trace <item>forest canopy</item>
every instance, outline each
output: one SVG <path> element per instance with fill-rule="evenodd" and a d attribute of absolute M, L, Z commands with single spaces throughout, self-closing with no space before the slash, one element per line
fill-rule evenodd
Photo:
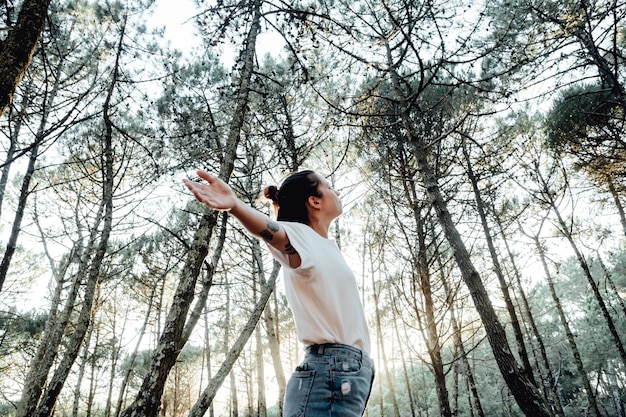
<path fill-rule="evenodd" d="M 22 417 L 79 416 L 280 416 L 286 381 L 303 354 L 283 291 L 279 263 L 227 213 L 207 210 L 183 187 L 182 178 L 195 180 L 199 168 L 224 178 L 242 200 L 270 216 L 273 208 L 260 194 L 265 185 L 278 184 L 290 172 L 311 168 L 324 175 L 341 194 L 345 213 L 333 224 L 332 235 L 355 272 L 371 331 L 376 377 L 366 416 L 626 416 L 626 252 L 625 21 L 626 3 L 599 1 L 328 1 L 288 2 L 195 0 L 184 25 L 194 33 L 181 44 L 163 35 L 180 29 L 175 19 L 155 28 L 150 17 L 164 6 L 158 1 L 51 0 L 41 27 L 31 27 L 29 63 L 2 61 L 0 81 L 11 80 L 15 88 L 0 118 L 0 416 Z M 0 56 L 14 48 L 12 35 L 22 29 L 29 1 L 11 0 L 0 3 Z"/>

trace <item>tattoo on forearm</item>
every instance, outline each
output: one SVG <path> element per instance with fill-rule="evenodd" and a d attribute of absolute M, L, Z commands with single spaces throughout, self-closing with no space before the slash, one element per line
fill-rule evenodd
<path fill-rule="evenodd" d="M 259 234 L 264 241 L 269 242 L 273 239 L 273 237 L 274 233 L 278 232 L 280 228 L 280 227 L 277 222 L 272 221 L 268 221 L 267 224 L 267 228 L 259 233 Z"/>
<path fill-rule="evenodd" d="M 293 255 L 297 253 L 297 252 L 290 242 L 287 242 L 286 246 L 285 244 L 285 248 L 284 252 L 289 255 Z"/>

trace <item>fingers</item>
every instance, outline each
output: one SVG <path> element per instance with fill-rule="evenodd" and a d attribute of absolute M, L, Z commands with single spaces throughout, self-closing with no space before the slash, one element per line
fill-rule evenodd
<path fill-rule="evenodd" d="M 203 170 L 199 170 L 196 172 L 199 177 L 205 180 L 210 183 L 215 181 L 218 178 L 214 176 Z"/>
<path fill-rule="evenodd" d="M 197 175 L 202 179 L 206 181 L 206 183 L 184 179 L 182 180 L 184 184 L 191 192 L 198 201 L 214 209 L 218 208 L 220 204 L 214 197 L 219 197 L 220 189 L 219 184 L 220 180 L 215 176 L 203 170 L 198 170 Z"/>

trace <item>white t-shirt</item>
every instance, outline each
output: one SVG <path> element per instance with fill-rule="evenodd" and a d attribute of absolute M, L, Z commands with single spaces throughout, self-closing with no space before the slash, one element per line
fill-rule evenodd
<path fill-rule="evenodd" d="M 369 332 L 355 276 L 347 264 L 335 241 L 324 238 L 307 225 L 295 222 L 278 222 L 285 228 L 291 244 L 300 255 L 301 265 L 295 269 L 289 266 L 289 260 L 287 255 L 268 245 L 272 254 L 283 266 L 286 296 L 293 313 L 299 339 L 305 346 L 327 343 L 340 343 L 357 347 L 369 355 L 370 351 Z"/>

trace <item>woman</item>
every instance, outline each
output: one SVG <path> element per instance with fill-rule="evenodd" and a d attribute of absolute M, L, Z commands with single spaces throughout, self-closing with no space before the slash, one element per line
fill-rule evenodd
<path fill-rule="evenodd" d="M 224 181 L 203 171 L 198 171 L 198 176 L 207 182 L 201 183 L 184 180 L 185 184 L 198 200 L 213 210 L 228 210 L 251 234 L 266 241 L 271 254 L 283 265 L 286 295 L 292 310 L 299 339 L 305 347 L 305 357 L 292 375 L 287 385 L 284 404 L 284 416 L 326 417 L 331 416 L 362 416 L 371 390 L 374 373 L 372 362 L 369 357 L 370 345 L 368 329 L 355 278 L 334 241 L 328 238 L 330 223 L 343 212 L 338 192 L 332 189 L 328 181 L 313 171 L 296 172 L 284 180 L 280 189 L 274 186 L 266 187 L 264 194 L 273 201 L 278 210 L 277 222 L 241 201 Z"/>

